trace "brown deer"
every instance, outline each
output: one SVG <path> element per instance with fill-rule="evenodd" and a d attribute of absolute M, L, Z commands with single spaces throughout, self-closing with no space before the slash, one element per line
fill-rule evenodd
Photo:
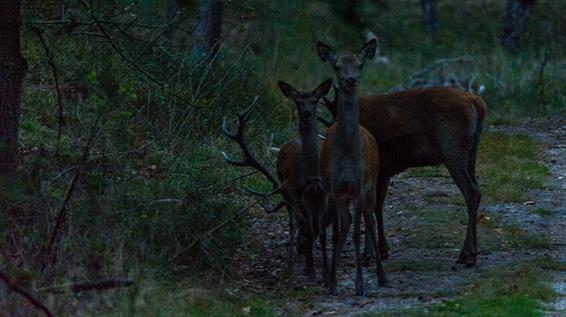
<path fill-rule="evenodd" d="M 279 81 L 278 84 L 282 92 L 286 97 L 295 102 L 299 119 L 299 138 L 285 144 L 281 147 L 277 159 L 277 173 L 282 184 L 282 191 L 284 198 L 287 202 L 290 215 L 296 215 L 298 221 L 300 235 L 304 237 L 305 270 L 308 275 L 314 278 L 313 251 L 313 244 L 318 235 L 322 220 L 321 216 L 326 199 L 327 192 L 320 174 L 320 150 L 317 126 L 317 106 L 320 99 L 327 94 L 332 84 L 332 80 L 328 79 L 311 92 L 300 92 L 285 82 Z M 290 228 L 290 256 L 293 252 L 294 236 L 293 228 Z"/>
<path fill-rule="evenodd" d="M 376 269 L 378 284 L 381 286 L 385 285 L 385 278 L 375 235 L 373 212 L 379 166 L 379 157 L 377 144 L 373 136 L 364 128 L 359 125 L 359 116 L 357 96 L 357 88 L 364 62 L 375 55 L 377 42 L 373 40 L 364 45 L 358 54 L 338 56 L 326 45 L 318 42 L 318 55 L 324 61 L 329 63 L 335 68 L 340 88 L 337 99 L 337 121 L 328 129 L 321 155 L 321 169 L 323 177 L 330 188 L 330 194 L 328 206 L 329 216 L 332 220 L 333 228 L 333 249 L 332 260 L 328 280 L 329 293 L 336 294 L 336 269 L 339 263 L 340 255 L 350 227 L 350 212 L 353 212 L 354 227 L 353 238 L 356 257 L 356 276 L 355 283 L 357 295 L 364 295 L 363 276 L 361 266 L 360 243 L 360 234 L 361 212 L 365 215 L 366 233 L 373 241 L 376 255 Z M 325 232 L 321 231 L 321 241 L 325 241 Z M 326 258 L 323 253 L 323 265 L 326 266 Z"/>
<path fill-rule="evenodd" d="M 369 130 L 378 142 L 380 161 L 375 211 L 378 225 L 379 245 L 383 258 L 388 258 L 388 252 L 383 223 L 383 205 L 389 183 L 391 177 L 409 168 L 444 164 L 463 195 L 467 206 L 468 218 L 467 232 L 464 245 L 456 263 L 471 267 L 476 264 L 477 254 L 477 244 L 476 221 L 481 195 L 477 184 L 475 167 L 478 147 L 487 105 L 478 95 L 453 88 L 439 87 L 436 88 L 417 89 L 380 95 L 359 96 L 360 124 Z M 338 115 L 338 102 L 325 100 L 325 104 L 334 116 Z M 374 248 L 368 247 L 365 254 L 371 254 Z M 371 242 L 366 239 L 366 248 Z"/>
<path fill-rule="evenodd" d="M 268 212 L 274 212 L 284 204 L 287 208 L 289 216 L 289 231 L 288 256 L 289 284 L 293 284 L 294 276 L 293 272 L 294 260 L 295 230 L 295 220 L 300 224 L 299 231 L 305 239 L 305 272 L 314 278 L 314 264 L 312 250 L 314 241 L 318 235 L 319 221 L 326 195 L 326 191 L 320 175 L 319 160 L 320 154 L 316 121 L 317 106 L 320 99 L 327 94 L 332 84 L 330 79 L 321 84 L 311 92 L 301 92 L 283 82 L 278 83 L 284 95 L 295 102 L 299 116 L 299 132 L 300 138 L 286 143 L 280 149 L 276 164 L 279 181 L 251 154 L 244 137 L 244 130 L 252 108 L 253 104 L 239 117 L 239 125 L 237 134 L 229 133 L 225 119 L 223 125 L 223 131 L 226 136 L 237 141 L 243 151 L 245 157 L 245 161 L 235 161 L 223 153 L 225 160 L 232 165 L 253 167 L 257 169 L 273 183 L 273 191 L 269 193 L 250 192 L 266 196 L 277 193 L 284 195 L 284 201 Z"/>

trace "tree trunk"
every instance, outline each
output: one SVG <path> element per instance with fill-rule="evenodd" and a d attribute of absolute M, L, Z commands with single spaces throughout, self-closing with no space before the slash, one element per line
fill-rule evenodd
<path fill-rule="evenodd" d="M 0 1 L 0 180 L 6 181 L 14 177 L 17 165 L 18 155 L 18 132 L 20 112 L 20 103 L 22 84 L 26 69 L 26 62 L 21 53 L 20 44 L 20 27 L 21 21 L 20 12 L 21 0 L 10 0 L 8 1 Z"/>
<path fill-rule="evenodd" d="M 511 52 L 517 53 L 520 49 L 520 44 L 525 32 L 529 14 L 530 7 L 535 4 L 536 0 L 508 0 L 506 10 L 506 14 L 503 23 L 503 28 L 500 40 L 504 48 Z"/>
<path fill-rule="evenodd" d="M 423 16 L 423 20 L 424 28 L 426 33 L 432 33 L 437 29 L 438 25 L 435 0 L 421 0 L 421 5 Z"/>
<path fill-rule="evenodd" d="M 216 54 L 219 48 L 219 42 L 221 38 L 221 31 L 224 2 L 221 0 L 199 0 L 198 3 L 197 16 L 195 20 L 194 41 L 192 52 L 193 59 L 197 62 Z"/>

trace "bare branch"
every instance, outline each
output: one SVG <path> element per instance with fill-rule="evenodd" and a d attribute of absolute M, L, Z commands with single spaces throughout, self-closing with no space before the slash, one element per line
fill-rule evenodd
<path fill-rule="evenodd" d="M 51 68 L 55 86 L 56 90 L 58 111 L 58 120 L 57 141 L 56 152 L 55 156 L 58 157 L 59 150 L 60 146 L 60 142 L 62 133 L 64 109 L 62 101 L 62 95 L 59 82 L 58 69 L 55 63 L 53 54 L 51 52 L 43 36 L 42 30 L 36 27 L 31 24 L 26 24 L 31 31 L 37 36 L 40 42 L 44 49 L 46 56 L 48 60 L 48 64 Z"/>
<path fill-rule="evenodd" d="M 74 176 L 67 190 L 62 204 L 57 215 L 53 229 L 48 242 L 41 250 L 36 260 L 40 266 L 40 270 L 43 271 L 48 263 L 53 257 L 53 247 L 56 242 L 59 232 L 66 218 L 67 207 L 71 199 L 75 189 L 88 158 L 91 148 L 93 147 L 96 136 L 99 130 L 99 121 L 100 117 L 98 117 L 93 125 L 86 145 L 83 151 L 80 163 L 79 164 Z"/>
<path fill-rule="evenodd" d="M 28 292 L 22 288 L 12 282 L 6 274 L 0 271 L 0 280 L 4 281 L 10 291 L 17 293 L 22 296 L 32 305 L 38 310 L 42 312 L 45 316 L 50 317 L 54 316 L 45 305 L 35 298 Z"/>

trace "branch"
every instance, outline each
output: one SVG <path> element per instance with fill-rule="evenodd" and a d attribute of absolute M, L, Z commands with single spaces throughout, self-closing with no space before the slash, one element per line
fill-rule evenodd
<path fill-rule="evenodd" d="M 240 216 L 243 212 L 248 210 L 255 205 L 265 200 L 271 196 L 267 195 L 264 197 L 262 197 L 254 201 L 238 211 L 233 215 L 207 231 L 202 234 L 197 238 L 191 242 L 188 246 L 182 249 L 176 254 L 169 259 L 169 262 L 173 262 L 177 260 L 182 255 L 190 250 L 198 244 L 202 239 L 211 234 L 217 231 L 227 224 L 232 221 L 238 216 Z"/>
<path fill-rule="evenodd" d="M 99 122 L 100 116 L 95 121 L 90 133 L 89 138 L 82 154 L 81 160 L 74 176 L 67 190 L 62 204 L 56 217 L 55 224 L 50 236 L 48 244 L 43 247 L 36 260 L 40 263 L 42 272 L 44 270 L 47 264 L 48 260 L 52 258 L 53 248 L 58 236 L 60 229 L 65 221 L 68 203 L 70 202 L 74 191 L 88 158 L 91 148 L 93 147 L 96 136 L 99 130 Z"/>
<path fill-rule="evenodd" d="M 12 283 L 6 274 L 0 271 L 0 280 L 4 281 L 7 286 L 8 290 L 12 291 L 17 293 L 23 297 L 38 310 L 42 312 L 45 316 L 50 317 L 55 316 L 50 312 L 46 306 L 36 299 L 24 289 Z"/>
<path fill-rule="evenodd" d="M 37 36 L 40 42 L 44 49 L 46 57 L 48 58 L 48 64 L 51 68 L 56 89 L 59 120 L 58 124 L 57 137 L 56 157 L 58 156 L 60 143 L 62 132 L 63 120 L 63 116 L 64 110 L 62 102 L 62 96 L 59 82 L 58 69 L 54 61 L 54 58 L 44 38 L 41 30 L 31 24 L 26 24 L 29 29 Z"/>
<path fill-rule="evenodd" d="M 76 283 L 69 285 L 69 289 L 73 292 L 76 293 L 91 290 L 102 290 L 115 288 L 128 287 L 133 285 L 133 281 L 129 280 L 119 279 L 107 279 L 103 280 L 99 280 L 88 282 Z"/>
<path fill-rule="evenodd" d="M 194 105 L 184 98 L 176 94 L 168 89 L 166 84 L 161 83 L 161 82 L 146 71 L 125 55 L 122 51 L 114 42 L 111 37 L 104 28 L 101 23 L 92 11 L 89 4 L 85 0 L 81 1 L 81 2 L 89 12 L 95 24 L 102 34 L 106 39 L 110 45 L 119 56 L 136 70 L 143 74 L 147 78 L 162 89 L 168 94 L 181 100 L 191 107 L 196 109 L 200 109 L 200 107 Z"/>

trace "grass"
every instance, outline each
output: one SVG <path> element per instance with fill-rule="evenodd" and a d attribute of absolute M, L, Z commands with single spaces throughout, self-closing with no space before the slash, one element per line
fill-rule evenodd
<path fill-rule="evenodd" d="M 524 135 L 515 135 L 488 133 L 483 135 L 480 143 L 478 172 L 480 187 L 485 203 L 498 203 L 523 202 L 527 199 L 526 195 L 528 190 L 535 189 L 543 189 L 545 180 L 549 173 L 548 169 L 543 164 L 539 163 L 542 144 L 536 141 L 531 137 Z"/>
<path fill-rule="evenodd" d="M 165 286 L 145 285 L 142 289 L 124 292 L 119 295 L 117 306 L 103 311 L 97 310 L 84 315 L 113 317 L 124 316 L 146 316 L 157 317 L 164 316 L 219 317 L 223 316 L 232 317 L 248 316 L 255 317 L 261 317 L 274 316 L 276 311 L 275 300 L 269 300 L 261 296 L 242 294 L 236 289 L 218 289 L 208 286 L 200 287 L 193 284 L 181 283 L 174 286 Z"/>
<path fill-rule="evenodd" d="M 527 200 L 527 191 L 535 189 L 544 189 L 545 180 L 549 173 L 548 168 L 540 163 L 540 154 L 543 149 L 542 144 L 529 136 L 518 134 L 484 133 L 481 139 L 478 154 L 477 172 L 479 180 L 480 189 L 482 193 L 482 202 L 491 204 L 496 203 L 512 203 L 523 202 Z M 445 167 L 422 167 L 408 170 L 404 177 L 450 177 Z M 454 202 L 460 205 L 464 205 L 463 198 L 459 194 Z"/>
<path fill-rule="evenodd" d="M 411 218 L 415 225 L 409 229 L 397 228 L 391 228 L 402 238 L 400 242 L 401 247 L 410 247 L 434 249 L 443 248 L 457 249 L 461 247 L 466 230 L 467 217 L 460 211 L 444 207 L 433 210 L 426 208 L 405 210 L 402 217 Z M 478 231 L 479 244 L 482 251 L 512 250 L 520 248 L 533 250 L 550 248 L 551 244 L 549 237 L 540 234 L 528 232 L 517 224 L 511 224 L 500 216 L 482 211 L 479 218 Z"/>
<path fill-rule="evenodd" d="M 537 263 L 531 262 L 508 268 L 495 268 L 483 273 L 474 281 L 463 287 L 459 298 L 430 306 L 423 310 L 409 310 L 374 314 L 369 316 L 436 316 L 440 317 L 463 316 L 489 316 L 493 317 L 504 316 L 542 316 L 542 301 L 548 301 L 556 295 L 549 284 L 545 282 L 543 272 Z"/>
<path fill-rule="evenodd" d="M 542 207 L 538 207 L 531 211 L 531 212 L 540 216 L 545 217 L 551 216 L 553 213 L 553 211 L 546 209 Z"/>

